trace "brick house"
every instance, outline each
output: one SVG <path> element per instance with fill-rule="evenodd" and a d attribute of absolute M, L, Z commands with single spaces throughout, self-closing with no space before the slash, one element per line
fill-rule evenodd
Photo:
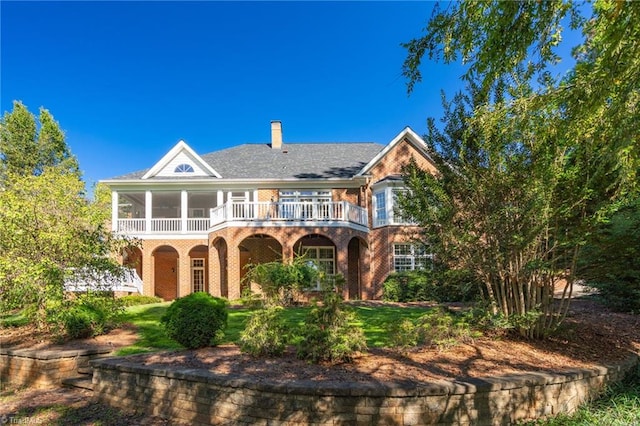
<path fill-rule="evenodd" d="M 424 141 L 408 126 L 386 145 L 371 143 L 283 143 L 281 122 L 275 120 L 271 125 L 271 143 L 242 145 L 202 155 L 195 152 L 182 140 L 151 168 L 102 181 L 112 190 L 112 228 L 115 232 L 139 239 L 142 244 L 123 253 L 121 262 L 136 269 L 143 282 L 143 293 L 171 300 L 196 291 L 206 291 L 214 295 L 234 299 L 240 296 L 246 265 L 290 257 L 303 252 L 328 274 L 341 274 L 346 278 L 345 297 L 349 299 L 375 299 L 381 296 L 382 283 L 390 272 L 418 268 L 427 260 L 424 250 L 411 242 L 411 233 L 417 229 L 394 213 L 394 194 L 403 190 L 400 169 L 412 156 L 424 169 L 435 170 Z"/>

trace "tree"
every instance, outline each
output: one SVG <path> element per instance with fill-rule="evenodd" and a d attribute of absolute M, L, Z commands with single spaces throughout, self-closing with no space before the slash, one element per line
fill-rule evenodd
<path fill-rule="evenodd" d="M 74 270 L 119 272 L 119 265 L 108 256 L 120 243 L 105 228 L 107 213 L 84 198 L 84 184 L 77 175 L 52 167 L 44 169 L 40 175 L 15 176 L 10 174 L 0 195 L 0 300 L 3 310 L 14 308 L 27 308 L 35 322 L 42 327 L 46 324 L 47 310 L 65 299 L 64 282 Z"/>
<path fill-rule="evenodd" d="M 71 276 L 95 277 L 105 273 L 116 276 L 121 273 L 121 268 L 110 255 L 125 242 L 115 238 L 106 227 L 110 214 L 108 205 L 104 201 L 104 192 L 96 187 L 96 201 L 92 203 L 85 197 L 85 186 L 80 177 L 77 162 L 66 144 L 63 133 L 49 112 L 41 108 L 38 122 L 22 103 L 14 102 L 14 111 L 5 114 L 0 125 L 0 310 L 23 308 L 40 328 L 45 327 L 49 318 L 64 309 L 71 308 L 64 291 L 65 281 Z"/>
<path fill-rule="evenodd" d="M 42 173 L 45 167 L 58 167 L 70 172 L 79 173 L 77 161 L 70 151 L 65 141 L 64 134 L 55 120 L 48 110 L 41 108 L 38 121 L 25 105 L 18 101 L 14 101 L 12 113 L 6 112 L 0 123 L 0 178 L 5 179 L 7 174 L 22 175 L 38 175 Z"/>
<path fill-rule="evenodd" d="M 440 175 L 434 178 L 411 164 L 404 172 L 413 197 L 404 197 L 400 204 L 424 226 L 426 242 L 432 245 L 435 254 L 452 265 L 475 271 L 495 312 L 520 320 L 520 333 L 530 337 L 541 337 L 558 325 L 567 309 L 580 249 L 601 220 L 623 199 L 637 190 L 640 83 L 640 3 L 596 1 L 590 19 L 583 19 L 579 5 L 565 2 L 462 2 L 450 4 L 444 12 L 436 8 L 423 37 L 407 43 L 408 54 L 403 71 L 409 79 L 409 92 L 421 78 L 420 67 L 424 55 L 450 63 L 460 58 L 469 65 L 463 78 L 469 85 L 467 96 L 459 95 L 446 108 L 444 129 L 440 131 L 431 120 L 427 140 L 439 165 Z M 559 59 L 554 50 L 561 37 L 563 20 L 570 17 L 572 26 L 583 30 L 585 41 L 575 49 L 576 65 L 567 76 L 553 77 L 552 65 Z M 552 304 L 553 288 L 561 278 L 565 283 L 562 304 Z"/>

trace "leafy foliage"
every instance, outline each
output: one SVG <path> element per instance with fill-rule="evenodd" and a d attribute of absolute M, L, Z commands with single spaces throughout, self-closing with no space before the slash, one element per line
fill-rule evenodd
<path fill-rule="evenodd" d="M 610 221 L 598 227 L 581 253 L 580 260 L 579 276 L 586 280 L 587 285 L 598 290 L 601 297 L 613 308 L 622 311 L 640 313 L 640 199 L 639 197 L 622 208 L 611 217 Z"/>
<path fill-rule="evenodd" d="M 326 361 L 336 362 L 341 361 L 350 361 L 355 353 L 366 350 L 366 341 L 362 329 L 354 324 L 356 319 L 352 310 L 345 305 L 340 294 L 340 290 L 344 279 L 336 276 L 335 283 L 332 279 L 330 286 L 323 282 L 322 297 L 322 304 L 315 303 L 307 315 L 300 334 L 300 339 L 297 345 L 297 357 L 313 362 Z M 338 291 L 334 290 L 334 286 L 338 288 Z"/>
<path fill-rule="evenodd" d="M 70 151 L 64 140 L 64 134 L 55 120 L 48 110 L 41 108 L 39 118 L 37 122 L 34 115 L 28 111 L 27 107 L 18 101 L 14 101 L 12 113 L 5 112 L 0 124 L 0 181 L 4 180 L 9 175 L 40 175 L 48 167 L 55 167 L 70 173 L 79 174 L 79 169 L 77 161 Z"/>
<path fill-rule="evenodd" d="M 270 306 L 255 311 L 248 321 L 240 337 L 239 344 L 241 351 L 251 354 L 253 356 L 278 356 L 283 354 L 287 344 L 288 328 L 286 323 L 282 315 L 283 308 L 279 306 Z"/>
<path fill-rule="evenodd" d="M 228 313 L 227 308 L 228 302 L 224 299 L 214 297 L 204 292 L 196 292 L 175 300 L 160 319 L 169 337 L 186 347 L 192 349 L 213 345 L 222 338 L 224 329 L 227 324 Z"/>
<path fill-rule="evenodd" d="M 403 349 L 418 345 L 435 346 L 442 350 L 464 343 L 472 342 L 472 340 L 479 337 L 483 334 L 470 325 L 471 316 L 467 313 L 459 314 L 450 311 L 442 307 L 438 307 L 431 310 L 414 321 L 406 319 L 392 325 L 391 330 L 392 339 L 394 346 Z"/>
<path fill-rule="evenodd" d="M 284 306 L 291 304 L 296 298 L 296 295 L 305 288 L 309 288 L 317 278 L 318 274 L 317 269 L 302 256 L 299 256 L 288 262 L 276 261 L 252 265 L 248 265 L 248 272 L 245 278 L 249 282 L 256 282 L 260 287 L 268 304 L 278 304 Z"/>
<path fill-rule="evenodd" d="M 482 283 L 494 314 L 530 319 L 529 312 L 541 314 L 531 327 L 521 326 L 520 333 L 529 337 L 540 337 L 555 329 L 565 316 L 580 249 L 599 222 L 618 207 L 621 200 L 638 190 L 640 123 L 640 4 L 603 0 L 594 2 L 589 19 L 583 19 L 581 6 L 570 2 L 483 2 L 465 1 L 451 4 L 444 10 L 436 9 L 421 38 L 407 43 L 408 55 L 403 68 L 411 89 L 420 79 L 420 63 L 424 56 L 451 62 L 461 59 L 469 65 L 464 78 L 470 87 L 467 96 L 460 94 L 445 106 L 444 128 L 439 130 L 431 119 L 427 141 L 438 166 L 439 177 L 420 171 L 413 163 L 404 172 L 412 197 L 405 197 L 404 209 L 425 227 L 425 238 L 437 256 L 452 269 L 461 268 L 471 271 Z M 571 16 L 571 26 L 582 29 L 584 41 L 573 50 L 576 64 L 570 73 L 557 76 L 552 74 L 557 57 L 555 50 L 561 38 L 563 19 Z M 553 304 L 553 291 L 562 278 L 567 283 L 562 304 Z"/>
<path fill-rule="evenodd" d="M 471 301 L 478 297 L 479 287 L 472 275 L 464 271 L 454 270 L 434 270 L 427 271 L 409 271 L 390 274 L 383 283 L 383 299 L 388 301 L 401 302 L 420 301 L 453 302 Z"/>
<path fill-rule="evenodd" d="M 52 325 L 53 330 L 60 339 L 75 339 L 91 337 L 107 333 L 120 324 L 123 307 L 121 302 L 108 293 L 90 293 L 80 295 L 76 298 L 64 301 L 61 305 L 49 307 L 48 320 Z"/>

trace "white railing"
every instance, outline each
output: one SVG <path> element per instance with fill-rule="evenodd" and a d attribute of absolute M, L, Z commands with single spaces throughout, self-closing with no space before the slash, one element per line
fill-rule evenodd
<path fill-rule="evenodd" d="M 210 218 L 187 218 L 187 231 L 193 231 L 198 232 L 207 231 L 210 225 Z"/>
<path fill-rule="evenodd" d="M 226 203 L 211 210 L 211 226 L 230 221 L 334 221 L 349 222 L 365 226 L 368 226 L 367 211 L 363 208 L 344 201 L 340 202 L 236 202 Z"/>
<path fill-rule="evenodd" d="M 161 219 L 151 219 L 151 231 L 154 232 L 181 232 L 181 218 L 163 218 Z"/>
<path fill-rule="evenodd" d="M 117 224 L 116 231 L 123 233 L 137 233 L 145 231 L 145 219 L 118 219 Z"/>
<path fill-rule="evenodd" d="M 368 226 L 368 217 L 366 209 L 344 201 L 339 202 L 229 202 L 210 210 L 210 218 L 187 218 L 185 224 L 182 218 L 150 218 L 150 229 L 148 229 L 146 219 L 117 219 L 116 232 L 127 233 L 160 233 L 207 232 L 210 227 L 226 222 L 235 221 L 271 222 L 275 221 L 286 222 L 343 222 L 357 224 L 363 226 Z"/>

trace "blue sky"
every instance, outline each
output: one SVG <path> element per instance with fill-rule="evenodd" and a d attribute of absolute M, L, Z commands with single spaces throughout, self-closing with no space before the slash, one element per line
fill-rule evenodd
<path fill-rule="evenodd" d="M 440 115 L 440 90 L 458 87 L 458 75 L 444 65 L 428 69 L 426 79 L 409 98 L 401 68 L 406 51 L 399 44 L 420 35 L 434 4 L 421 2 L 97 2 L 1 2 L 1 110 L 11 110 L 13 100 L 21 100 L 35 113 L 41 105 L 50 110 L 65 131 L 70 148 L 78 158 L 88 183 L 152 166 L 181 138 L 200 154 L 239 144 L 269 142 L 271 120 L 282 120 L 285 142 L 373 141 L 386 144 L 407 125 L 424 134 L 427 116 Z"/>
<path fill-rule="evenodd" d="M 5 2 L 0 2 L 1 23 L 1 112 L 11 110 L 13 100 L 21 100 L 35 113 L 41 105 L 50 110 L 65 131 L 70 148 L 78 158 L 87 184 L 152 166 L 181 138 L 200 154 L 239 144 L 269 142 L 271 120 L 282 120 L 285 142 L 320 142 L 369 141 L 387 143 L 407 125 L 422 135 L 426 130 L 426 117 L 441 115 L 440 89 L 451 95 L 460 87 L 461 68 L 428 62 L 423 68 L 424 81 L 408 96 L 401 68 L 406 52 L 399 44 L 419 36 L 429 17 L 434 3 L 424 2 Z"/>

